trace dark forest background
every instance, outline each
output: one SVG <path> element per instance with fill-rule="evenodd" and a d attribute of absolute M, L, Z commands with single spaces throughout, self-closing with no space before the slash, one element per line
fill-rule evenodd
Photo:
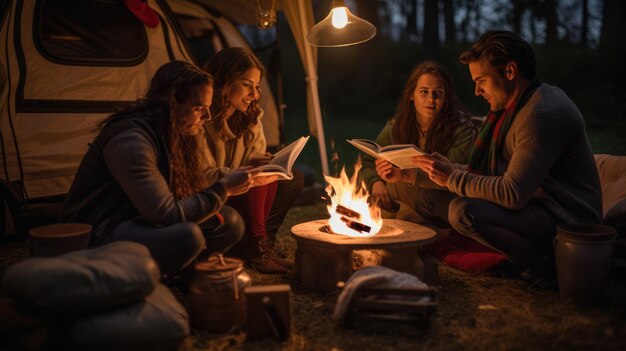
<path fill-rule="evenodd" d="M 577 105 L 585 117 L 592 146 L 596 153 L 626 154 L 626 39 L 626 0 L 385 0 L 347 0 L 346 4 L 352 12 L 374 24 L 378 30 L 377 36 L 365 43 L 341 48 L 320 48 L 318 68 L 320 96 L 327 143 L 331 149 L 330 139 L 335 140 L 341 163 L 351 164 L 356 154 L 343 140 L 349 138 L 374 138 L 394 111 L 398 97 L 412 68 L 425 59 L 433 59 L 441 62 L 452 72 L 460 98 L 474 115 L 485 115 L 489 106 L 480 98 L 474 96 L 474 86 L 467 67 L 458 63 L 458 55 L 470 46 L 485 30 L 495 28 L 512 30 L 520 34 L 533 45 L 537 57 L 539 74 L 543 81 L 562 88 Z M 280 38 L 283 88 L 285 111 L 284 138 L 287 142 L 307 133 L 304 102 L 304 74 L 293 39 L 285 19 L 280 18 L 278 31 L 248 35 L 256 47 L 272 36 Z M 331 0 L 313 0 L 316 21 L 323 19 L 329 12 Z M 317 146 L 309 145 L 302 162 L 316 166 L 319 162 Z"/>

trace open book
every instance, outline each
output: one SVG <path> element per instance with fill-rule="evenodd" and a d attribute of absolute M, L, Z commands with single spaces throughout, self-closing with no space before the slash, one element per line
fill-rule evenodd
<path fill-rule="evenodd" d="M 426 154 L 426 153 L 413 144 L 400 144 L 390 145 L 383 147 L 373 141 L 365 139 L 352 139 L 347 141 L 358 149 L 370 156 L 383 159 L 391 163 L 400 169 L 415 168 L 412 161 L 412 157 Z"/>
<path fill-rule="evenodd" d="M 289 180 L 293 178 L 292 167 L 300 153 L 309 139 L 309 135 L 305 137 L 301 137 L 289 145 L 285 147 L 273 155 L 274 157 L 266 164 L 256 167 L 260 171 L 259 175 L 267 176 L 268 175 L 277 175 L 279 179 Z"/>

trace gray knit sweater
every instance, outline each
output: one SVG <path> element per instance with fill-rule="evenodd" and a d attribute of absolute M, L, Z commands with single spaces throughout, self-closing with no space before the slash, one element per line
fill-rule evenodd
<path fill-rule="evenodd" d="M 154 129 L 150 120 L 141 118 L 130 118 L 108 124 L 94 140 L 82 161 L 65 200 L 61 217 L 62 221 L 87 223 L 93 225 L 92 244 L 97 244 L 113 231 L 118 224 L 125 220 L 137 217 L 156 226 L 169 225 L 185 221 L 201 222 L 213 215 L 220 209 L 226 199 L 226 192 L 221 183 L 216 183 L 205 190 L 183 199 L 176 199 L 170 189 L 170 165 L 168 151 L 164 142 Z"/>
<path fill-rule="evenodd" d="M 531 201 L 539 203 L 564 223 L 584 222 L 591 223 L 600 223 L 602 210 L 601 199 L 601 187 L 590 144 L 586 133 L 584 120 L 578 109 L 561 89 L 543 83 L 534 93 L 517 114 L 507 134 L 501 155 L 498 159 L 498 176 L 485 176 L 467 172 L 465 166 L 458 166 L 448 180 L 448 188 L 459 195 L 486 200 L 513 210 L 524 208 Z"/>

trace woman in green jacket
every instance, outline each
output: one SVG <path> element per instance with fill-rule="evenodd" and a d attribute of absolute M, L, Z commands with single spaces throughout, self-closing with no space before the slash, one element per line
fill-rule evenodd
<path fill-rule="evenodd" d="M 396 112 L 377 137 L 376 142 L 382 146 L 397 144 L 413 144 L 428 153 L 436 152 L 445 156 L 453 162 L 463 164 L 467 163 L 475 135 L 475 129 L 471 122 L 469 113 L 457 97 L 451 77 L 443 66 L 435 62 L 427 61 L 414 68 L 406 84 L 401 98 L 398 103 Z M 405 208 L 404 204 L 413 210 L 398 217 L 418 222 L 428 221 L 439 226 L 444 225 L 434 214 L 447 209 L 448 204 L 454 196 L 445 189 L 432 182 L 424 172 L 418 169 L 406 169 L 395 173 L 401 175 L 397 182 L 385 182 L 382 176 L 392 165 L 384 160 L 365 157 L 360 175 L 373 197 L 383 209 L 392 212 L 397 212 L 399 207 Z M 382 212 L 388 216 L 393 216 L 387 212 Z"/>

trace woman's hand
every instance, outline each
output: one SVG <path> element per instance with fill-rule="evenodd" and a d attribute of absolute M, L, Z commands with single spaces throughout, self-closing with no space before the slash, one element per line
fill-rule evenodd
<path fill-rule="evenodd" d="M 433 182 L 440 186 L 447 187 L 448 180 L 454 169 L 453 164 L 444 156 L 436 152 L 430 155 L 422 155 L 413 157 L 413 163 L 425 172 Z"/>
<path fill-rule="evenodd" d="M 250 166 L 255 168 L 268 163 L 274 156 L 270 153 L 266 153 L 263 155 L 259 155 L 252 158 L 248 161 L 246 165 Z"/>
<path fill-rule="evenodd" d="M 234 170 L 230 173 L 221 178 L 219 181 L 224 187 L 226 191 L 227 196 L 231 196 L 238 195 L 246 193 L 253 184 L 253 178 L 260 172 L 257 170 L 255 170 L 250 167 L 243 167 Z"/>
<path fill-rule="evenodd" d="M 278 179 L 278 175 L 263 175 L 263 173 L 258 174 L 252 178 L 252 185 L 251 187 L 261 186 L 272 183 Z"/>
<path fill-rule="evenodd" d="M 372 189 L 372 194 L 371 194 L 374 199 L 379 201 L 380 206 L 386 209 L 391 208 L 391 204 L 392 200 L 384 182 L 378 181 L 373 184 Z"/>
<path fill-rule="evenodd" d="M 394 166 L 389 162 L 382 159 L 376 159 L 375 164 L 376 162 L 376 170 L 378 175 L 384 180 L 389 183 L 394 183 L 402 181 L 404 177 L 402 170 Z"/>

